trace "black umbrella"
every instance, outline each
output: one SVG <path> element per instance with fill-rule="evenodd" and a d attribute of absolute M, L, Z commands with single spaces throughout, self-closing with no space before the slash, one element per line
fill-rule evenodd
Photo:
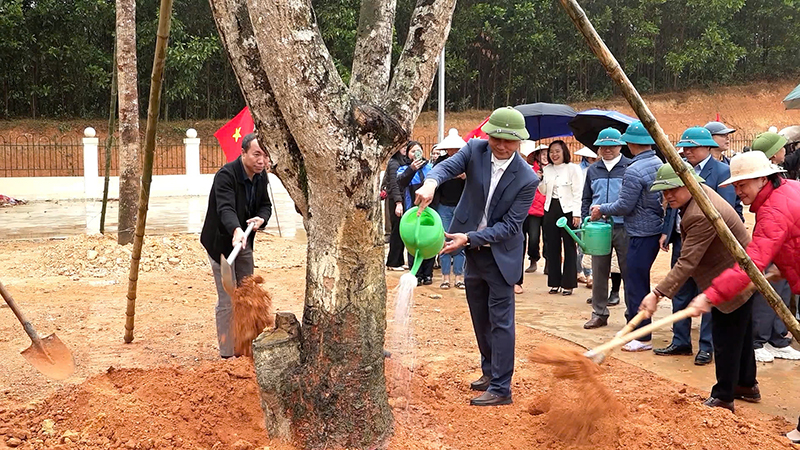
<path fill-rule="evenodd" d="M 617 111 L 590 109 L 579 113 L 569 122 L 569 126 L 575 137 L 579 142 L 597 152 L 597 146 L 593 145 L 597 139 L 599 132 L 606 128 L 612 127 L 623 133 L 624 133 L 629 125 L 638 119 L 624 114 Z M 627 157 L 633 157 L 627 146 L 623 146 L 622 153 Z M 660 150 L 654 145 L 657 156 L 664 161 L 665 159 Z"/>
<path fill-rule="evenodd" d="M 576 111 L 568 105 L 545 103 L 534 103 L 516 106 L 515 108 L 522 113 L 525 118 L 526 129 L 528 130 L 531 140 L 536 140 L 553 137 L 572 135 L 572 131 L 569 126 L 569 122 L 577 115 Z"/>

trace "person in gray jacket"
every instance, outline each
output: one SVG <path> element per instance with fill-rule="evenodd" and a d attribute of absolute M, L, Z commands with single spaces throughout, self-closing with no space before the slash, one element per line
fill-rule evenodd
<path fill-rule="evenodd" d="M 658 192 L 650 192 L 650 188 L 662 163 L 652 147 L 655 143 L 640 121 L 635 121 L 628 127 L 622 138 L 634 156 L 624 175 L 619 197 L 615 202 L 591 206 L 591 220 L 598 220 L 604 216 L 623 216 L 625 229 L 629 238 L 629 246 L 627 256 L 627 275 L 624 279 L 625 288 L 626 318 L 629 322 L 638 312 L 641 301 L 650 291 L 650 270 L 659 250 L 659 241 L 663 224 L 662 194 Z M 652 349 L 651 336 L 647 335 L 640 340 L 633 340 L 623 347 L 623 351 L 646 351 Z M 650 319 L 642 321 L 639 327 L 649 324 Z"/>

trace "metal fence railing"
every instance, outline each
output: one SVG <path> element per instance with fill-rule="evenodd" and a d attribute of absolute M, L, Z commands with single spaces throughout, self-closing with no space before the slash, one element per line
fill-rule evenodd
<path fill-rule="evenodd" d="M 0 177 L 40 177 L 83 176 L 83 150 L 82 143 L 69 137 L 51 138 L 42 136 L 36 137 L 29 135 L 20 135 L 13 138 L 0 137 Z"/>

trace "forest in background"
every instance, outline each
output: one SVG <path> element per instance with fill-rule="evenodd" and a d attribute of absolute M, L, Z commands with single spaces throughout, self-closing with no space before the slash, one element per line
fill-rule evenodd
<path fill-rule="evenodd" d="M 800 0 L 596 0 L 581 2 L 588 15 L 637 88 L 644 93 L 666 92 L 695 87 L 779 79 L 800 74 Z M 612 83 L 556 0 L 461 0 L 457 5 L 446 49 L 446 106 L 448 110 L 492 109 L 501 105 L 537 102 L 577 102 L 607 98 L 615 94 Z M 0 102 L 0 119 L 38 118 L 88 118 L 108 116 L 115 19 L 114 0 L 1 0 L 0 5 Z M 217 34 L 207 0 L 176 0 L 165 75 L 162 120 L 190 120 L 232 118 L 245 104 Z M 324 39 L 343 79 L 349 81 L 360 2 L 355 0 L 313 0 L 314 11 Z M 154 0 L 138 0 L 137 5 L 137 34 L 140 110 L 143 116 L 147 110 L 147 96 L 154 49 L 158 3 Z M 399 56 L 414 3 L 410 0 L 398 0 L 394 57 Z M 425 106 L 436 108 L 436 89 Z"/>

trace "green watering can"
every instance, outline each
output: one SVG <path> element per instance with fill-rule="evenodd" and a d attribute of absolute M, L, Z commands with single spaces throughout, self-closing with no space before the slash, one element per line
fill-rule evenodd
<path fill-rule="evenodd" d="M 414 254 L 414 264 L 410 272 L 415 275 L 424 259 L 428 259 L 437 255 L 443 247 L 445 239 L 443 226 L 441 218 L 435 210 L 431 208 L 425 208 L 419 216 L 417 215 L 418 207 L 415 206 L 407 211 L 400 219 L 399 227 L 399 231 L 401 238 L 409 252 Z"/>
<path fill-rule="evenodd" d="M 580 229 L 574 231 L 569 228 L 566 217 L 562 217 L 557 220 L 556 225 L 566 230 L 581 248 L 584 254 L 599 256 L 609 255 L 611 252 L 612 230 L 612 225 L 605 222 L 590 222 L 588 217 L 585 218 Z M 583 240 L 581 240 L 574 232 L 582 233 Z"/>

